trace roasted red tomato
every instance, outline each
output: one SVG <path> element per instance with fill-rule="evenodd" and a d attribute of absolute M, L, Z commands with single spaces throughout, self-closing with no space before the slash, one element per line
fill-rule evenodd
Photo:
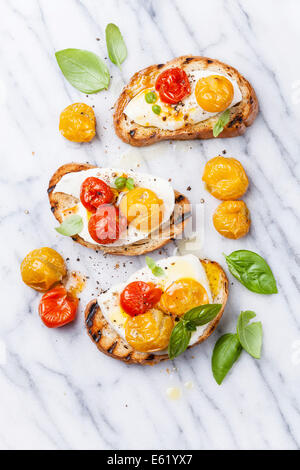
<path fill-rule="evenodd" d="M 126 227 L 127 223 L 125 217 L 120 215 L 117 207 L 107 204 L 109 205 L 103 205 L 98 208 L 96 213 L 91 216 L 88 224 L 88 228 L 90 235 L 93 239 L 95 241 L 100 244 L 109 244 L 119 239 L 120 234 Z"/>
<path fill-rule="evenodd" d="M 113 193 L 111 189 L 105 182 L 98 178 L 94 177 L 88 177 L 81 185 L 80 195 L 80 199 L 85 208 L 90 212 L 94 213 L 97 209 L 101 205 L 110 203 L 113 198 Z"/>
<path fill-rule="evenodd" d="M 122 292 L 120 298 L 120 303 L 123 310 L 131 316 L 135 316 L 146 312 L 155 306 L 159 301 L 162 294 L 161 288 L 157 287 L 151 282 L 147 283 L 140 281 L 135 281 L 127 285 Z"/>
<path fill-rule="evenodd" d="M 176 104 L 191 93 L 190 83 L 187 75 L 184 70 L 178 67 L 168 69 L 161 73 L 158 77 L 156 81 L 155 88 L 159 93 L 161 101 L 170 104 Z"/>
<path fill-rule="evenodd" d="M 39 306 L 39 313 L 42 320 L 45 325 L 50 328 L 60 327 L 74 320 L 76 315 L 76 312 L 78 304 L 78 299 L 70 295 L 67 291 L 63 285 L 59 285 L 50 290 L 42 296 Z"/>

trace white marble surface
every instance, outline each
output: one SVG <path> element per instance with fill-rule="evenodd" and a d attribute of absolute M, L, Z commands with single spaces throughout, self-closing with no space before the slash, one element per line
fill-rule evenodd
<path fill-rule="evenodd" d="M 1 253 L 0 390 L 0 449 L 146 449 L 157 448 L 188 449 L 297 449 L 300 444 L 300 409 L 299 216 L 299 128 L 300 106 L 299 20 L 300 8 L 298 0 L 219 0 L 145 0 L 1 0 L 2 22 L 0 35 L 1 51 L 0 97 L 1 101 L 0 181 Z M 94 163 L 105 166 L 122 163 L 131 167 L 140 160 L 142 170 L 172 179 L 175 187 L 184 192 L 188 185 L 192 187 L 189 196 L 193 203 L 205 198 L 205 237 L 203 255 L 224 263 L 221 253 L 241 248 L 253 249 L 267 258 L 277 278 L 280 294 L 266 297 L 250 293 L 231 278 L 230 297 L 222 322 L 216 333 L 196 350 L 185 354 L 172 364 L 164 363 L 153 368 L 124 365 L 99 353 L 86 334 L 83 319 L 83 307 L 99 285 L 104 288 L 126 277 L 144 263 L 144 259 L 105 258 L 62 237 L 54 231 L 55 221 L 49 209 L 46 190 L 49 177 L 58 166 L 71 161 Z M 200 54 L 223 60 L 236 67 L 251 81 L 257 92 L 261 111 L 255 123 L 242 138 L 160 144 L 137 151 L 122 143 L 113 133 L 111 108 L 123 85 L 137 69 L 187 53 Z M 69 258 L 69 269 L 78 269 L 90 276 L 86 290 L 82 294 L 79 314 L 75 324 L 51 331 L 42 325 L 36 311 L 40 295 L 23 284 L 19 274 L 19 263 L 30 249 L 50 245 Z M 245 198 L 252 215 L 251 234 L 240 241 L 223 240 L 212 228 L 211 213 L 218 203 L 202 188 L 201 177 L 205 162 L 224 150 L 243 163 L 252 183 Z M 115 22 L 122 30 L 129 52 L 121 72 L 108 62 L 113 77 L 109 91 L 86 97 L 67 84 L 56 63 L 54 51 L 69 47 L 89 49 L 106 58 L 104 32 L 107 22 Z M 252 308 L 263 323 L 264 339 L 262 359 L 256 361 L 244 353 L 221 387 L 215 383 L 210 368 L 211 349 L 221 333 L 233 331 L 239 311 Z M 58 116 L 64 107 L 76 100 L 94 104 L 98 122 L 98 136 L 92 143 L 80 145 L 68 142 L 58 133 Z M 166 388 L 178 385 L 182 391 L 181 399 L 171 402 L 166 395 Z M 172 254 L 175 246 L 172 242 L 163 251 L 164 255 Z M 186 381 L 193 381 L 193 390 L 183 387 Z M 113 268 L 120 261 L 120 269 Z"/>

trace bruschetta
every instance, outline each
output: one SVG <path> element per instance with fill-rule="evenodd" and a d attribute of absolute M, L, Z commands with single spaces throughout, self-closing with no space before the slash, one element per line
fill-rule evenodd
<path fill-rule="evenodd" d="M 48 193 L 51 210 L 57 220 L 62 224 L 62 228 L 57 230 L 65 235 L 70 234 L 73 240 L 89 248 L 111 254 L 132 256 L 144 254 L 156 250 L 183 233 L 185 225 L 191 216 L 191 209 L 189 201 L 184 195 L 173 189 L 169 181 L 152 175 L 127 170 L 107 168 L 101 168 L 88 164 L 69 163 L 59 168 L 50 179 Z M 74 219 L 78 223 L 79 229 L 72 232 Z M 68 221 L 71 231 L 68 232 Z"/>
<path fill-rule="evenodd" d="M 194 347 L 208 338 L 216 328 L 223 314 L 228 294 L 228 281 L 225 273 L 218 263 L 204 259 L 200 260 L 192 254 L 183 256 L 175 256 L 161 260 L 150 269 L 149 264 L 131 276 L 126 283 L 116 285 L 89 302 L 85 310 L 85 322 L 88 334 L 99 350 L 110 357 L 123 361 L 129 364 L 153 365 L 162 361 L 169 359 L 169 342 L 174 328 L 183 318 L 187 311 L 196 312 L 198 306 L 219 304 L 219 310 L 214 318 L 194 328 L 186 345 L 188 349 Z M 156 268 L 163 271 L 157 278 Z"/>
<path fill-rule="evenodd" d="M 146 146 L 164 140 L 175 140 L 208 139 L 215 137 L 235 137 L 243 134 L 256 118 L 258 111 L 258 101 L 254 90 L 250 83 L 234 68 L 217 60 L 199 56 L 184 56 L 173 59 L 165 64 L 152 65 L 136 73 L 125 87 L 115 105 L 114 112 L 114 124 L 117 135 L 125 142 L 134 146 Z"/>

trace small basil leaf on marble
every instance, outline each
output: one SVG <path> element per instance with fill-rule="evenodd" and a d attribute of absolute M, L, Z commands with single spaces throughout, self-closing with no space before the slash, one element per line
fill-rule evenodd
<path fill-rule="evenodd" d="M 106 39 L 108 54 L 111 61 L 120 68 L 122 63 L 123 63 L 127 56 L 127 48 L 119 28 L 115 24 L 109 23 L 106 28 Z"/>
<path fill-rule="evenodd" d="M 213 320 L 221 310 L 222 306 L 221 304 L 206 304 L 194 308 L 188 311 L 184 316 L 184 320 L 191 321 L 196 326 L 201 326 L 206 324 Z"/>
<path fill-rule="evenodd" d="M 238 250 L 233 252 L 228 256 L 224 254 L 228 267 L 232 275 L 238 279 L 246 288 L 253 292 L 264 294 L 273 294 L 278 292 L 274 276 L 268 264 L 261 256 L 254 252 L 247 250 Z"/>
<path fill-rule="evenodd" d="M 238 319 L 237 326 L 237 334 L 240 342 L 243 348 L 253 357 L 259 360 L 261 356 L 262 340 L 263 334 L 261 322 L 254 322 L 249 324 L 250 320 L 254 318 L 257 315 L 251 311 L 242 311 Z"/>
<path fill-rule="evenodd" d="M 130 190 L 134 189 L 134 179 L 130 177 L 128 179 L 127 177 L 126 183 L 126 187 L 129 191 Z"/>
<path fill-rule="evenodd" d="M 242 347 L 238 338 L 237 334 L 228 333 L 220 337 L 216 343 L 213 351 L 212 358 L 212 363 L 211 361 L 213 375 L 218 385 L 220 385 L 231 368 L 240 356 L 242 349 Z"/>
<path fill-rule="evenodd" d="M 173 359 L 182 353 L 187 349 L 191 337 L 191 333 L 196 330 L 198 326 L 201 326 L 206 324 L 213 320 L 220 311 L 223 305 L 219 304 L 206 304 L 194 308 L 185 313 L 183 316 L 175 326 L 173 330 L 170 338 L 168 351 L 170 359 Z"/>
<path fill-rule="evenodd" d="M 165 275 L 165 271 L 155 263 L 155 262 L 151 257 L 147 256 L 146 256 L 145 260 L 147 265 L 152 272 L 153 275 L 157 277 L 160 277 Z"/>
<path fill-rule="evenodd" d="M 192 332 L 189 328 L 187 328 L 184 322 L 180 320 L 175 326 L 172 331 L 170 338 L 168 349 L 168 355 L 171 360 L 183 353 L 187 348 L 189 344 Z"/>
<path fill-rule="evenodd" d="M 107 89 L 110 81 L 110 73 L 105 63 L 95 54 L 89 51 L 78 49 L 74 49 L 70 48 L 59 51 L 55 53 L 56 58 L 59 66 L 66 79 L 76 88 L 82 92 L 88 94 L 95 93 L 103 89 Z"/>
<path fill-rule="evenodd" d="M 223 131 L 224 127 L 228 124 L 230 117 L 230 111 L 229 109 L 225 111 L 221 114 L 221 115 L 216 123 L 213 128 L 213 136 L 216 137 Z"/>
<path fill-rule="evenodd" d="M 55 228 L 56 231 L 62 235 L 67 236 L 72 236 L 77 234 L 80 233 L 83 228 L 83 221 L 81 216 L 76 214 L 72 214 L 74 215 L 67 216 L 63 221 L 60 226 Z"/>

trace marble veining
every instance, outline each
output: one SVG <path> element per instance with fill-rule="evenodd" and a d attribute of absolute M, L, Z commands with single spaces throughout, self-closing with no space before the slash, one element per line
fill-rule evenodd
<path fill-rule="evenodd" d="M 163 0 L 50 0 L 2 0 L 0 101 L 1 105 L 1 130 L 0 153 L 2 161 L 0 177 L 1 263 L 2 308 L 0 327 L 0 449 L 297 449 L 300 445 L 300 345 L 299 284 L 300 245 L 299 232 L 300 66 L 298 49 L 300 4 L 297 0 L 227 0 Z M 99 353 L 84 330 L 83 311 L 85 304 L 102 289 L 125 279 L 144 264 L 144 258 L 109 257 L 86 249 L 57 234 L 54 229 L 56 222 L 49 209 L 46 190 L 49 178 L 58 166 L 71 161 L 134 168 L 172 180 L 174 187 L 185 193 L 190 185 L 189 197 L 195 205 L 203 198 L 205 228 L 202 255 L 225 264 L 221 253 L 241 248 L 253 249 L 267 258 L 278 280 L 279 294 L 268 297 L 256 295 L 246 290 L 231 277 L 229 302 L 218 330 L 202 345 L 170 363 L 144 368 L 121 364 Z M 243 137 L 225 140 L 161 143 L 145 149 L 132 149 L 115 136 L 112 126 L 112 107 L 123 86 L 134 72 L 153 63 L 160 63 L 186 53 L 218 58 L 238 68 L 254 85 L 260 104 L 260 115 Z M 63 254 L 71 270 L 79 270 L 89 277 L 86 288 L 82 293 L 78 317 L 75 323 L 58 330 L 47 329 L 40 321 L 37 312 L 40 295 L 22 284 L 19 273 L 20 262 L 29 250 L 49 245 Z M 203 188 L 201 177 L 205 161 L 223 152 L 242 161 L 250 179 L 250 188 L 244 198 L 251 212 L 252 226 L 249 236 L 239 241 L 222 240 L 212 227 L 211 215 L 218 203 Z M 246 309 L 254 310 L 264 329 L 263 355 L 259 362 L 244 353 L 220 388 L 214 381 L 210 368 L 212 348 L 220 334 L 234 330 L 238 313 Z M 54 52 L 67 47 L 89 49 L 105 59 L 112 75 L 109 91 L 85 96 L 67 84 L 57 65 Z M 98 136 L 89 144 L 74 144 L 65 140 L 58 132 L 58 116 L 64 107 L 78 100 L 95 106 Z M 109 21 L 118 24 L 126 41 L 129 54 L 120 71 L 107 60 L 104 30 Z M 177 245 L 173 242 L 152 256 L 158 259 L 173 254 Z M 166 390 L 177 386 L 182 394 L 178 400 L 169 400 Z M 184 387 L 185 382 L 192 382 L 193 388 Z"/>

